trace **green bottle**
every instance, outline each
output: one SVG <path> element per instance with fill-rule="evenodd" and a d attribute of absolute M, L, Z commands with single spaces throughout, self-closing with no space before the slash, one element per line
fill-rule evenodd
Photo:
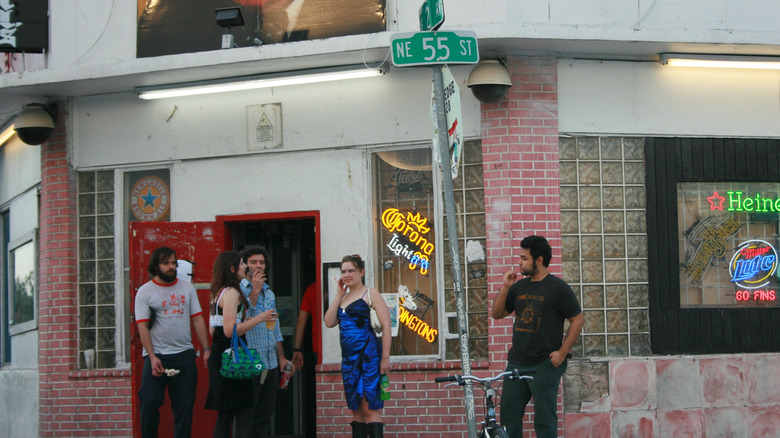
<path fill-rule="evenodd" d="M 389 400 L 390 398 L 389 385 L 389 379 L 387 375 L 388 374 L 383 374 L 380 379 L 380 398 L 383 400 Z"/>

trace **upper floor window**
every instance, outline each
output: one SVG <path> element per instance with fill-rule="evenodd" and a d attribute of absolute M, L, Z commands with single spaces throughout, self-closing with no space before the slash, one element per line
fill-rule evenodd
<path fill-rule="evenodd" d="M 254 47 L 271 44 L 380 32 L 386 30 L 385 0 L 328 0 L 296 2 L 287 1 L 235 0 L 224 0 L 216 2 L 209 0 L 167 0 L 139 2 L 137 32 L 137 58 L 215 50 L 222 48 L 222 36 L 228 33 L 233 36 L 233 47 Z M 240 9 L 243 23 L 224 28 L 217 24 L 214 7 L 235 7 Z"/>

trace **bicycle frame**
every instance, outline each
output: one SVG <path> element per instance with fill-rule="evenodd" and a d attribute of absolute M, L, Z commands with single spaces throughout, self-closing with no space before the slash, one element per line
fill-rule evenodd
<path fill-rule="evenodd" d="M 493 398 L 496 394 L 496 390 L 490 387 L 496 382 L 508 376 L 510 380 L 525 379 L 534 379 L 531 375 L 537 371 L 533 369 L 521 370 L 515 369 L 511 371 L 506 371 L 492 377 L 482 378 L 471 375 L 458 375 L 434 378 L 434 382 L 454 382 L 444 386 L 456 385 L 461 386 L 468 384 L 476 383 L 485 390 L 485 419 L 482 423 L 482 428 L 476 438 L 506 438 L 506 430 L 496 420 Z"/>

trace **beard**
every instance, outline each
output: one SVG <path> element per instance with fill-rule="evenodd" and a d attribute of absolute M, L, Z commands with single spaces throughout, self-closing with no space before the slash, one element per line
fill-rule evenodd
<path fill-rule="evenodd" d="M 165 282 L 170 283 L 177 279 L 177 274 L 176 270 L 174 270 L 170 273 L 158 272 L 158 277 Z"/>
<path fill-rule="evenodd" d="M 532 263 L 533 263 L 531 269 L 527 270 L 523 270 L 522 274 L 526 276 L 531 276 L 535 275 L 538 271 L 537 264 L 534 260 Z"/>

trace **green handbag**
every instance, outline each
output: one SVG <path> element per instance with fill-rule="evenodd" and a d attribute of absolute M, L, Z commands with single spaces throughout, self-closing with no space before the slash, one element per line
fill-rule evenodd
<path fill-rule="evenodd" d="M 222 355 L 222 365 L 219 372 L 221 376 L 229 379 L 244 380 L 251 379 L 261 374 L 265 367 L 261 360 L 258 352 L 252 348 L 248 348 L 246 344 L 237 334 L 236 324 L 234 324 L 233 335 L 231 339 L 231 347 L 225 350 Z"/>

